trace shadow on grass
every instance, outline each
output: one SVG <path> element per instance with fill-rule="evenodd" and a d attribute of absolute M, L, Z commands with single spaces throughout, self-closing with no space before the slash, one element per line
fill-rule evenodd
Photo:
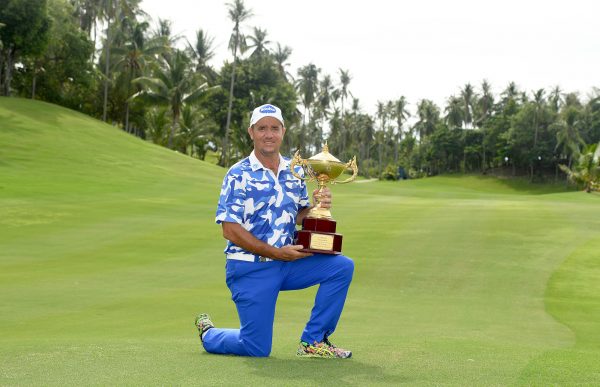
<path fill-rule="evenodd" d="M 386 373 L 384 368 L 364 363 L 355 358 L 347 359 L 328 359 L 306 358 L 280 359 L 273 357 L 267 358 L 250 358 L 244 359 L 247 366 L 252 369 L 253 374 L 260 377 L 280 381 L 284 386 L 287 380 L 304 383 L 307 385 L 356 383 L 361 385 L 375 383 L 382 383 L 397 384 L 409 382 L 408 378 Z"/>

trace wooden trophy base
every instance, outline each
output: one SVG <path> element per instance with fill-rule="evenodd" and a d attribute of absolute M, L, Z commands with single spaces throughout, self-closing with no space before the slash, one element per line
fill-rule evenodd
<path fill-rule="evenodd" d="M 297 232 L 296 244 L 302 245 L 305 247 L 299 251 L 323 254 L 341 254 L 342 240 L 342 235 L 335 233 L 336 229 L 336 221 L 331 219 L 317 218 L 313 218 L 305 217 L 302 223 L 302 229 Z"/>

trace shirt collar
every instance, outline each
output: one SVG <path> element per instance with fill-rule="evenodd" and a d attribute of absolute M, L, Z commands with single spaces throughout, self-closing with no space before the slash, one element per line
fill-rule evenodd
<path fill-rule="evenodd" d="M 251 168 L 253 172 L 258 170 L 261 169 L 268 170 L 258 159 L 255 154 L 255 153 L 254 149 L 249 156 L 249 160 Z M 280 153 L 279 156 L 280 160 L 279 164 L 278 173 L 289 168 L 290 162 L 290 161 L 285 159 Z"/>

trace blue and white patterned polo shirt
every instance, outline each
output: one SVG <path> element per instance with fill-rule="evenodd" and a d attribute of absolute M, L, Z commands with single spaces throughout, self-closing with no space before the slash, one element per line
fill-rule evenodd
<path fill-rule="evenodd" d="M 238 223 L 257 238 L 275 247 L 281 247 L 285 245 L 292 244 L 296 227 L 296 217 L 299 211 L 309 206 L 309 200 L 305 183 L 292 175 L 289 170 L 290 160 L 281 156 L 277 176 L 257 159 L 253 150 L 250 156 L 240 161 L 230 168 L 224 179 L 220 195 L 216 216 L 216 223 L 229 222 Z M 242 248 L 228 241 L 225 250 L 227 259 L 233 259 L 257 262 L 261 257 Z M 302 167 L 298 167 L 297 173 L 303 177 Z"/>

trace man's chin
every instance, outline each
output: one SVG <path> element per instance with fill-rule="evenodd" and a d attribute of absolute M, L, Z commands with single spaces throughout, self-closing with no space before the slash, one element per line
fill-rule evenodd
<path fill-rule="evenodd" d="M 264 156 L 270 156 L 278 154 L 279 152 L 277 148 L 273 147 L 274 148 L 262 148 L 258 150 L 259 153 Z"/>

